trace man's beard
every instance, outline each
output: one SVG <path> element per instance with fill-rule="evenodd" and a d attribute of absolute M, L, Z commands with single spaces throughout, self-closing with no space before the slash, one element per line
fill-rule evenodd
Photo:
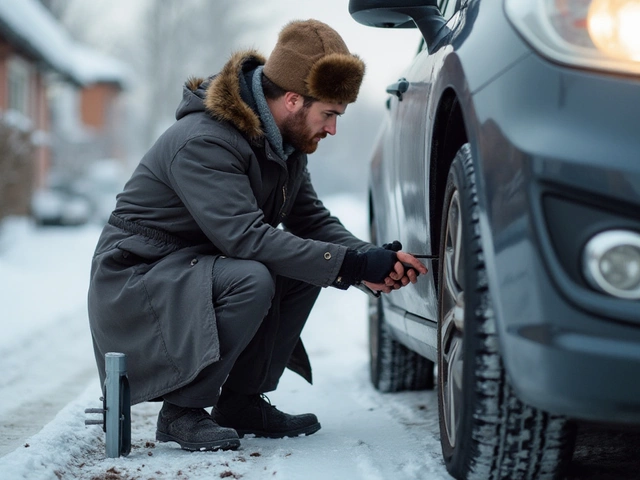
<path fill-rule="evenodd" d="M 306 117 L 308 109 L 303 107 L 296 113 L 286 118 L 282 126 L 282 135 L 284 143 L 291 145 L 296 150 L 306 154 L 310 154 L 316 151 L 318 144 L 313 138 L 318 137 L 325 138 L 327 134 L 325 132 L 314 135 L 310 128 L 306 125 Z"/>

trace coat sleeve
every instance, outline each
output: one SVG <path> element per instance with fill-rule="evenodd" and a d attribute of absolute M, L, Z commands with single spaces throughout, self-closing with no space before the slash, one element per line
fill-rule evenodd
<path fill-rule="evenodd" d="M 170 162 L 170 180 L 175 191 L 204 233 L 220 252 L 228 257 L 254 260 L 264 264 L 274 273 L 321 286 L 329 286 L 335 280 L 345 255 L 346 247 L 329 242 L 301 238 L 289 232 L 273 227 L 265 222 L 247 176 L 248 161 L 231 145 L 222 139 L 206 136 L 199 136 L 186 142 Z"/>
<path fill-rule="evenodd" d="M 283 223 L 286 229 L 297 236 L 345 246 L 356 250 L 365 251 L 372 248 L 371 244 L 356 237 L 343 225 L 339 219 L 332 215 L 319 199 L 311 182 L 309 172 L 305 168 L 304 178 L 290 213 Z"/>

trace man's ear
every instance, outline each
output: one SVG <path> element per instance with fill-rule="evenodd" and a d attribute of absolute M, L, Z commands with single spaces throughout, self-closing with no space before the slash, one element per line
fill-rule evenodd
<path fill-rule="evenodd" d="M 296 113 L 300 109 L 301 109 L 304 103 L 304 99 L 302 95 L 292 92 L 287 91 L 284 96 L 284 105 L 289 113 Z"/>

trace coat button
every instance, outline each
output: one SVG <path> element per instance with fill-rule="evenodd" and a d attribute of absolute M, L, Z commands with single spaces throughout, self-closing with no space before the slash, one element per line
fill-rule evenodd
<path fill-rule="evenodd" d="M 325 252 L 324 255 L 325 260 L 330 260 L 332 257 L 331 253 L 329 252 Z"/>
<path fill-rule="evenodd" d="M 191 260 L 190 265 L 193 266 L 197 264 L 198 263 L 198 259 L 196 258 L 195 258 Z"/>

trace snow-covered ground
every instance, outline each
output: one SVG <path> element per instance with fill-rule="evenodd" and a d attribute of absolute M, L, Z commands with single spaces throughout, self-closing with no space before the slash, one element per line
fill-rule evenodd
<path fill-rule="evenodd" d="M 93 356 L 86 312 L 86 294 L 90 260 L 100 229 L 94 225 L 75 228 L 36 228 L 25 219 L 11 219 L 0 224 L 0 327 L 0 478 L 4 480 L 35 479 L 139 480 L 237 478 L 248 480 L 264 479 L 399 480 L 418 479 L 439 480 L 450 479 L 442 463 L 438 438 L 437 405 L 434 391 L 381 395 L 369 385 L 366 328 L 366 295 L 356 290 L 345 292 L 330 288 L 323 291 L 303 333 L 314 369 L 315 384 L 311 387 L 293 373 L 286 372 L 277 391 L 269 395 L 273 403 L 285 411 L 295 413 L 316 412 L 323 428 L 312 436 L 280 440 L 245 438 L 239 451 L 186 453 L 175 444 L 155 442 L 155 423 L 159 404 L 146 403 L 132 407 L 132 451 L 129 456 L 111 460 L 105 457 L 104 434 L 99 426 L 84 426 L 84 408 L 101 406 L 99 384 Z M 573 480 L 619 480 L 640 478 L 639 434 L 593 431 L 586 435 L 583 428 L 569 478 Z M 334 197 L 326 203 L 356 234 L 364 237 L 367 231 L 365 206 L 349 197 Z"/>
<path fill-rule="evenodd" d="M 284 411 L 295 413 L 312 412 L 318 415 L 323 428 L 312 436 L 280 440 L 244 438 L 238 451 L 188 453 L 175 444 L 155 442 L 155 425 L 159 404 L 147 403 L 132 407 L 132 453 L 126 458 L 106 459 L 102 427 L 84 425 L 84 408 L 101 406 L 99 387 L 86 315 L 86 294 L 90 259 L 100 229 L 92 225 L 76 228 L 36 228 L 23 219 L 6 221 L 0 234 L 0 303 L 2 307 L 2 334 L 0 338 L 0 391 L 0 477 L 4 479 L 179 479 L 242 478 L 247 480 L 268 478 L 295 479 L 449 479 L 439 455 L 436 396 L 431 392 L 380 395 L 369 385 L 366 331 L 366 297 L 361 291 L 324 290 L 302 335 L 314 368 L 314 386 L 287 371 L 278 390 L 269 395 L 272 402 Z M 366 211 L 362 204 L 347 197 L 333 198 L 326 203 L 357 235 L 366 236 Z"/>

